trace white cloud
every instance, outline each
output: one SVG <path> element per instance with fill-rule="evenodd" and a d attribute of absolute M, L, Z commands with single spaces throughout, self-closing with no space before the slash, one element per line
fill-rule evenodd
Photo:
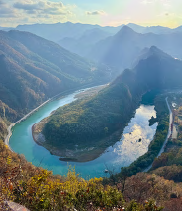
<path fill-rule="evenodd" d="M 58 2 L 42 1 L 36 2 L 38 1 L 32 0 L 28 2 L 15 2 L 13 5 L 14 8 L 20 10 L 22 10 L 30 14 L 36 14 L 34 13 L 40 14 L 44 14 L 61 15 L 70 14 L 70 11 L 64 6 L 62 2 Z"/>
<path fill-rule="evenodd" d="M 17 17 L 16 11 L 10 6 L 6 3 L 4 2 L 6 1 L 0 0 L 0 18 L 8 18 Z"/>
<path fill-rule="evenodd" d="M 86 14 L 89 15 L 104 15 L 108 14 L 104 11 L 102 10 L 98 11 L 99 10 L 95 11 L 91 11 L 93 12 L 89 11 L 86 11 Z"/>
<path fill-rule="evenodd" d="M 73 10 L 75 7 L 75 5 L 65 5 L 61 2 L 54 2 L 47 0 L 39 0 L 41 1 L 33 0 L 4 0 L 0 0 L 0 24 L 1 26 L 12 25 L 12 23 L 18 24 L 29 23 L 50 23 L 63 22 L 69 20 L 73 15 Z M 14 21 L 12 21 L 13 19 L 14 17 Z"/>

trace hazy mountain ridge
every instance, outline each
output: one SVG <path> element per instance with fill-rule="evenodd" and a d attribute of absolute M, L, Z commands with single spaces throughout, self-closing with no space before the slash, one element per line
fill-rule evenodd
<path fill-rule="evenodd" d="M 174 57 L 182 58 L 182 39 L 181 41 L 182 34 L 181 32 L 168 34 L 156 34 L 150 33 L 144 34 L 138 33 L 133 30 L 127 26 L 124 26 L 117 34 L 99 42 L 93 47 L 88 55 L 88 57 L 100 62 L 102 62 L 110 66 L 114 66 L 117 68 L 130 68 L 135 61 L 137 57 L 141 54 L 141 52 L 144 48 L 152 46 L 156 46 Z"/>
<path fill-rule="evenodd" d="M 76 38 L 66 37 L 64 38 L 58 42 L 59 44 L 69 50 L 78 54 L 82 56 L 89 57 L 89 53 L 91 48 L 92 50 L 92 46 L 90 45 L 94 45 L 96 42 L 95 43 L 96 39 L 93 39 L 97 36 L 93 34 L 93 35 L 86 38 L 89 38 L 84 41 L 85 40 L 80 38 L 82 38 L 84 34 L 83 33 L 82 37 L 75 39 Z M 167 28 L 169 27 L 156 26 L 152 26 L 148 27 L 140 26 L 135 24 L 129 23 L 129 24 L 120 26 L 120 30 L 126 26 L 127 26 L 134 30 L 135 32 L 143 34 L 149 33 L 158 34 L 162 34 L 181 33 L 182 31 L 180 27 L 179 27 L 175 29 Z M 102 29 L 94 28 L 96 29 L 88 30 L 85 33 L 93 32 L 95 30 L 102 30 L 102 36 L 97 39 L 97 41 L 98 42 L 101 41 L 110 36 L 114 36 L 113 32 L 109 34 L 105 32 L 103 27 Z M 117 33 L 119 32 L 119 28 L 118 26 L 118 32 L 116 31 L 115 35 Z"/>
<path fill-rule="evenodd" d="M 1 30 L 6 30 L 4 31 L 13 30 L 27 31 L 37 35 L 53 41 L 56 42 L 64 38 L 73 38 L 77 39 L 81 37 L 85 33 L 88 31 L 95 29 L 100 29 L 108 33 L 115 34 L 124 26 L 124 24 L 115 27 L 113 26 L 104 26 L 88 24 L 77 23 L 65 22 L 66 23 L 45 24 L 29 24 L 19 25 L 15 28 L 11 27 L 0 27 Z M 135 31 L 139 33 L 148 33 L 163 34 L 182 31 L 181 26 L 172 29 L 167 27 L 159 26 L 142 26 L 132 23 L 126 24 L 126 25 L 131 28 Z"/>
<path fill-rule="evenodd" d="M 92 49 L 92 45 L 96 44 L 97 42 L 106 38 L 114 34 L 112 33 L 110 33 L 99 28 L 95 28 L 93 29 L 87 30 L 82 36 L 77 39 L 68 37 L 66 37 L 62 39 L 58 42 L 61 46 L 75 53 L 84 57 L 87 55 L 90 49 L 91 47 Z"/>
<path fill-rule="evenodd" d="M 6 32 L 4 31 L 0 31 L 0 95 L 0 99 L 9 108 L 14 110 L 16 114 L 14 117 L 6 116 L 9 121 L 15 121 L 23 115 L 49 98 L 63 91 L 91 83 L 95 84 L 107 81 L 112 77 L 110 71 L 107 67 L 95 64 L 86 60 L 75 54 L 73 54 L 61 47 L 57 44 L 27 32 L 13 31 Z M 5 118 L 1 111 L 0 113 L 1 118 Z"/>
<path fill-rule="evenodd" d="M 63 108 L 58 109 L 55 114 L 48 118 L 48 123 L 45 124 L 43 132 L 47 141 L 46 143 L 58 147 L 63 147 L 66 142 L 66 147 L 71 149 L 76 144 L 81 145 L 85 144 L 91 147 L 100 147 L 104 149 L 113 144 L 118 140 L 126 123 L 129 121 L 141 98 L 142 94 L 152 89 L 159 88 L 170 88 L 178 85 L 182 85 L 182 83 L 177 76 L 180 73 L 182 77 L 182 62 L 176 60 L 161 51 L 155 47 L 151 47 L 146 54 L 145 59 L 140 60 L 137 66 L 133 70 L 126 69 L 116 80 L 111 83 L 109 87 L 100 92 L 96 97 L 85 102 L 81 101 L 78 105 L 74 103 Z M 73 115 L 71 111 L 75 111 L 78 109 L 77 115 Z M 113 135 L 115 139 L 111 139 Z M 104 142 L 103 140 L 108 140 Z"/>
<path fill-rule="evenodd" d="M 33 33 L 37 35 L 53 41 L 57 42 L 62 39 L 66 37 L 69 38 L 73 38 L 77 39 L 81 37 L 87 30 L 97 29 L 101 29 L 108 33 L 109 33 L 115 34 L 121 27 L 122 26 L 116 27 L 108 26 L 104 27 L 97 25 L 86 24 L 76 23 L 66 22 L 66 23 L 46 24 L 40 24 L 24 25 L 20 25 L 15 28 L 17 30 L 23 31 L 27 31 Z"/>
<path fill-rule="evenodd" d="M 140 101 L 142 94 L 143 94 L 152 89 L 175 88 L 173 87 L 182 86 L 182 81 L 180 80 L 182 76 L 182 62 L 173 58 L 155 47 L 153 45 L 146 53 L 146 55 L 140 61 L 135 68 L 131 70 L 127 69 L 114 81 L 110 85 L 110 86 L 102 91 L 95 97 L 85 102 L 78 103 L 77 105 L 74 103 L 68 106 L 58 109 L 55 114 L 48 118 L 48 123 L 45 124 L 43 132 L 47 141 L 46 143 L 58 147 L 74 148 L 75 144 L 82 145 L 86 145 L 90 147 L 103 147 L 104 149 L 113 144 L 118 140 L 126 123 L 129 121 Z M 77 115 L 73 115 L 71 111 L 75 111 L 76 107 L 78 110 Z M 116 131 L 121 131 L 117 134 L 116 136 Z M 114 140 L 111 139 L 114 134 Z M 104 142 L 103 140 L 108 140 Z"/>
<path fill-rule="evenodd" d="M 20 25 L 13 29 L 16 30 L 31 32 L 37 35 L 56 42 L 68 50 L 81 56 L 95 60 L 120 69 L 124 69 L 128 67 L 140 51 L 145 47 L 150 47 L 152 44 L 160 48 L 166 52 L 173 55 L 178 58 L 181 53 L 180 47 L 178 47 L 180 38 L 182 31 L 181 26 L 174 29 L 171 29 L 167 27 L 157 26 L 152 26 L 148 27 L 140 26 L 136 24 L 130 23 L 126 25 L 122 25 L 117 27 L 105 26 L 105 27 L 97 25 L 86 24 L 66 22 L 67 23 L 44 24 Z M 116 41 L 116 45 L 123 46 L 124 49 L 115 48 L 115 46 L 109 47 L 110 43 L 114 42 L 116 34 L 122 34 L 118 31 L 122 31 L 126 30 L 126 26 L 129 27 L 139 34 L 141 35 L 137 38 L 133 37 L 134 43 L 129 45 L 130 36 L 137 36 L 136 34 L 134 35 L 128 34 L 128 40 L 121 40 Z M 163 43 L 167 44 L 165 47 L 161 44 Z M 118 60 L 123 60 L 123 62 L 119 62 Z M 113 38 L 109 39 L 110 36 L 113 36 Z M 168 50 L 172 47 L 172 51 Z M 116 51 L 119 51 L 118 56 Z M 144 43 L 141 41 L 144 40 Z M 176 34 L 175 36 L 172 34 Z M 178 43 L 174 43 L 177 41 Z"/>
<path fill-rule="evenodd" d="M 159 26 L 141 26 L 133 23 L 130 23 L 126 25 L 131 28 L 138 33 L 142 33 L 143 34 L 147 33 L 162 34 L 173 33 L 171 32 L 177 31 L 177 27 L 176 29 L 172 29 L 167 27 Z"/>

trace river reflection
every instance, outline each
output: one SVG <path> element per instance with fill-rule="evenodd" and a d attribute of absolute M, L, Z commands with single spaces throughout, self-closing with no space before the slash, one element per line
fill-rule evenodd
<path fill-rule="evenodd" d="M 146 153 L 148 149 L 148 147 L 151 141 L 152 140 L 156 130 L 157 123 L 152 126 L 149 126 L 149 122 L 148 121 L 152 116 L 156 118 L 156 113 L 154 109 L 154 106 L 147 106 L 141 105 L 136 111 L 135 117 L 131 119 L 131 121 L 127 127 L 125 127 L 121 141 L 115 144 L 110 150 L 111 152 L 115 153 L 115 162 L 114 160 L 115 165 L 121 163 L 122 163 L 122 166 L 127 166 L 130 164 L 140 156 Z"/>
<path fill-rule="evenodd" d="M 141 105 L 136 111 L 134 118 L 132 118 L 129 124 L 125 128 L 121 140 L 114 145 L 110 147 L 98 158 L 93 161 L 88 162 L 84 163 L 78 163 L 70 162 L 71 166 L 75 166 L 76 172 L 81 173 L 79 174 L 85 178 L 89 178 L 105 176 L 104 170 L 107 168 L 114 171 L 115 173 L 120 172 L 121 168 L 130 164 L 140 156 L 147 152 L 148 146 L 153 138 L 156 130 L 157 124 L 150 126 L 148 121 L 152 116 L 156 118 L 156 113 L 153 106 Z M 16 125 L 13 129 L 13 133 L 10 139 L 10 145 L 12 149 L 16 152 L 20 154 L 24 154 L 27 160 L 31 162 L 36 166 L 40 166 L 49 170 L 52 170 L 54 174 L 66 175 L 68 168 L 68 163 L 66 162 L 59 161 L 59 157 L 50 154 L 50 152 L 41 146 L 37 145 L 33 140 L 31 130 L 32 125 L 40 121 L 44 118 L 48 116 L 51 112 L 59 107 L 71 102 L 76 99 L 73 98 L 78 92 L 57 100 L 46 105 L 27 119 L 27 120 L 21 123 Z M 141 140 L 139 143 L 139 138 Z"/>

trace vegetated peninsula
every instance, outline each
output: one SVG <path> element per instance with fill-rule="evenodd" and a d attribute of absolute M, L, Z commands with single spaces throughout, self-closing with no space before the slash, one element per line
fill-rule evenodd
<path fill-rule="evenodd" d="M 181 77 L 182 75 L 182 62 L 173 58 L 155 47 L 153 46 L 147 50 L 134 69 L 131 70 L 127 69 L 114 81 L 106 88 L 101 91 L 95 96 L 90 99 L 81 100 L 59 109 L 51 116 L 36 126 L 45 138 L 44 143 L 41 139 L 37 141 L 48 149 L 53 153 L 62 156 L 61 160 L 71 160 L 81 162 L 92 160 L 96 158 L 108 147 L 112 145 L 120 139 L 123 130 L 125 126 L 129 121 L 133 115 L 140 101 L 143 94 L 150 90 L 155 89 L 173 88 L 182 85 Z"/>
<path fill-rule="evenodd" d="M 0 107 L 0 138 L 4 139 L 6 132 L 6 125 L 7 121 L 11 122 L 15 122 L 27 113 L 48 99 L 64 91 L 77 89 L 83 86 L 89 86 L 89 84 L 95 84 L 107 82 L 112 76 L 110 69 L 102 65 L 98 65 L 83 58 L 66 50 L 57 44 L 53 42 L 37 36 L 28 32 L 13 31 L 5 32 L 0 30 Z"/>

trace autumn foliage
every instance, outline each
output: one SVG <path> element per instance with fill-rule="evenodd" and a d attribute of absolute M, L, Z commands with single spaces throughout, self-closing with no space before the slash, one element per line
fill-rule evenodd
<path fill-rule="evenodd" d="M 9 150 L 1 141 L 0 144 L 0 206 L 3 207 L 3 201 L 7 200 L 16 202 L 27 207 L 32 211 L 37 210 L 37 211 L 44 210 L 53 210 L 57 211 L 76 210 L 82 211 L 87 210 L 117 210 L 134 211 L 132 210 L 141 211 L 157 211 L 162 210 L 161 205 L 163 206 L 171 198 L 171 194 L 175 195 L 178 199 L 181 192 L 180 186 L 175 186 L 174 182 L 165 180 L 157 176 L 144 174 L 137 174 L 137 175 L 126 179 L 124 187 L 121 180 L 117 185 L 103 185 L 103 178 L 97 178 L 86 180 L 82 178 L 75 172 L 74 168 L 69 167 L 67 177 L 53 176 L 51 172 L 34 166 L 26 161 L 24 157 L 11 152 Z"/>

